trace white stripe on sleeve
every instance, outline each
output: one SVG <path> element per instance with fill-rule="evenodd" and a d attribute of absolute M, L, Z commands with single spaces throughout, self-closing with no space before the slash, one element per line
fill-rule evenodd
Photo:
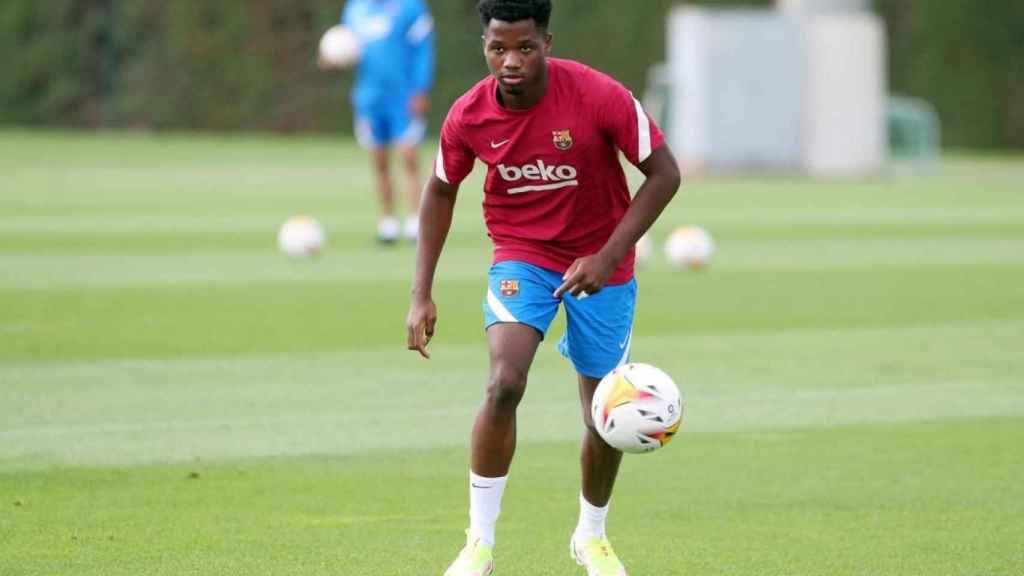
<path fill-rule="evenodd" d="M 434 23 L 432 17 L 428 14 L 422 14 L 409 29 L 407 35 L 407 39 L 410 44 L 418 44 L 424 40 L 429 35 L 433 29 Z"/>
<path fill-rule="evenodd" d="M 489 287 L 487 295 L 487 302 L 490 309 L 501 322 L 519 322 L 508 310 L 496 296 Z"/>
<path fill-rule="evenodd" d="M 439 179 L 449 185 L 450 183 L 445 171 L 443 153 L 443 144 L 439 144 L 438 153 L 435 162 L 435 173 L 438 179 Z"/>
<path fill-rule="evenodd" d="M 638 128 L 638 163 L 642 162 L 648 158 L 652 152 L 651 147 L 651 133 L 649 120 L 639 101 L 634 96 L 635 109 L 636 109 Z"/>

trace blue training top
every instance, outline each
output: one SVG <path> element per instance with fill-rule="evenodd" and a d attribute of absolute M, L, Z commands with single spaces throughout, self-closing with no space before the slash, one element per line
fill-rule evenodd
<path fill-rule="evenodd" d="M 424 0 L 348 0 L 342 12 L 341 24 L 354 31 L 362 43 L 362 53 L 351 101 L 358 111 L 384 106 L 405 106 L 412 96 L 428 92 L 432 88 L 434 72 L 433 20 Z"/>

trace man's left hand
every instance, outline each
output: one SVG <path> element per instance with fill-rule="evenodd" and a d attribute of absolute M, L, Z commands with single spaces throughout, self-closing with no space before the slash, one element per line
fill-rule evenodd
<path fill-rule="evenodd" d="M 563 282 L 553 294 L 554 298 L 559 298 L 567 292 L 578 298 L 585 297 L 599 292 L 604 286 L 616 267 L 617 263 L 599 253 L 574 260 L 563 276 Z"/>
<path fill-rule="evenodd" d="M 419 94 L 411 97 L 409 104 L 410 112 L 414 115 L 418 117 L 425 115 L 429 109 L 429 97 L 424 94 Z"/>

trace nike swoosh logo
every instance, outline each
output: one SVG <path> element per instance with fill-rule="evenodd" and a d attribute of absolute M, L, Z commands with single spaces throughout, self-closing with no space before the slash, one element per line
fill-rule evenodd
<path fill-rule="evenodd" d="M 626 345 L 628 344 L 630 339 L 631 333 L 627 335 L 627 338 L 618 345 L 620 349 L 625 349 Z"/>
<path fill-rule="evenodd" d="M 492 149 L 496 149 L 501 147 L 510 142 L 510 139 L 506 139 L 498 142 L 490 141 L 490 145 Z"/>
<path fill-rule="evenodd" d="M 482 489 L 489 489 L 492 487 L 488 486 L 484 486 L 476 485 L 475 483 L 471 483 L 471 485 L 473 488 Z"/>

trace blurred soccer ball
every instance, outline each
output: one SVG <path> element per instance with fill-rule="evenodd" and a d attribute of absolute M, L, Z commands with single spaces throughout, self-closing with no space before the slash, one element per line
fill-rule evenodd
<path fill-rule="evenodd" d="M 672 266 L 682 269 L 701 269 L 710 264 L 715 248 L 714 243 L 709 233 L 703 228 L 692 226 L 678 228 L 671 233 L 665 244 L 665 254 L 668 261 Z"/>
<path fill-rule="evenodd" d="M 602 379 L 593 396 L 591 409 L 594 424 L 601 437 L 611 446 L 621 451 L 631 453 L 643 453 L 655 450 L 669 443 L 681 425 L 684 404 L 678 388 L 670 377 L 659 369 L 648 364 L 630 363 L 618 367 Z"/>
<path fill-rule="evenodd" d="M 348 28 L 339 25 L 328 29 L 322 37 L 319 44 L 319 53 L 322 60 L 333 67 L 344 68 L 353 66 L 358 62 L 361 56 L 361 44 L 357 35 Z"/>
<path fill-rule="evenodd" d="M 644 234 L 637 242 L 635 248 L 635 259 L 638 266 L 644 267 L 650 264 L 654 250 L 653 243 L 648 234 Z"/>
<path fill-rule="evenodd" d="M 306 257 L 318 254 L 323 248 L 325 241 L 325 235 L 323 229 L 319 223 L 311 217 L 303 215 L 299 215 L 290 218 L 283 223 L 278 232 L 278 246 L 283 253 L 291 257 Z"/>

